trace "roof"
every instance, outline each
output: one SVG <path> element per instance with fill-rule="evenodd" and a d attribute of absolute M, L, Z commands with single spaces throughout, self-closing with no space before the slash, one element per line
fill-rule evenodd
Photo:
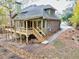
<path fill-rule="evenodd" d="M 48 5 L 42 5 L 38 6 L 36 5 L 32 5 L 30 6 L 25 8 L 20 12 L 22 13 L 20 13 L 13 19 L 18 20 L 27 20 L 35 18 L 42 17 L 45 19 L 45 18 L 48 19 L 58 19 L 58 18 L 55 14 L 55 13 L 51 15 L 49 15 L 45 12 L 46 11 L 44 10 L 49 8 L 55 11 L 55 10 L 52 6 Z"/>

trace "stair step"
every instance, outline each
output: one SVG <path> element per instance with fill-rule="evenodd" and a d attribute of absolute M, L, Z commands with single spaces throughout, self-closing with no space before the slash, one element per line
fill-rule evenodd
<path fill-rule="evenodd" d="M 40 42 L 41 42 L 48 38 L 50 35 L 50 33 L 47 34 L 49 35 L 44 35 L 36 29 L 34 27 L 33 32 L 33 33 L 37 38 L 39 43 Z"/>

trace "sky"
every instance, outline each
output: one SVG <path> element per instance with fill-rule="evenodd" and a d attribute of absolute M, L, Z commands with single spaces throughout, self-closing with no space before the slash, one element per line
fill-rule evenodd
<path fill-rule="evenodd" d="M 69 0 L 68 1 L 64 0 L 58 0 L 60 1 L 54 0 L 17 0 L 21 2 L 23 1 L 23 8 L 30 5 L 34 4 L 39 5 L 47 5 L 48 4 L 53 6 L 51 7 L 55 7 L 53 8 L 57 9 L 58 12 L 62 13 L 62 10 L 67 9 L 65 8 L 70 7 L 74 4 L 71 4 L 75 2 L 72 0 L 71 1 Z"/>

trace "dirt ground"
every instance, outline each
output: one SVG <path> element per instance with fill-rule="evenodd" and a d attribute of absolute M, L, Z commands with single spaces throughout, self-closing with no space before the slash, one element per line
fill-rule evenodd
<path fill-rule="evenodd" d="M 79 59 L 79 44 L 76 43 L 75 40 L 72 39 L 73 36 L 78 35 L 79 35 L 79 30 L 75 30 L 69 29 L 67 30 L 60 35 L 59 36 L 55 42 L 54 43 L 50 42 L 52 43 L 46 45 L 40 44 L 31 44 L 25 45 L 27 44 L 20 45 L 16 43 L 16 44 L 11 41 L 3 41 L 5 42 L 3 43 L 8 42 L 7 45 L 9 42 L 14 44 L 14 46 L 17 46 L 19 48 L 24 50 L 25 51 L 29 51 L 27 52 L 34 54 L 32 55 L 35 55 L 30 57 L 29 55 L 29 57 L 25 59 Z M 16 58 L 14 57 L 15 58 L 13 59 L 23 59 L 21 58 L 20 57 L 19 55 L 19 58 L 17 55 L 12 53 L 12 52 L 7 53 L 9 52 L 4 53 L 2 50 L 3 50 L 1 46 L 0 50 L 1 50 L 0 56 L 1 58 L 0 59 L 5 59 L 5 58 L 2 57 L 6 56 L 6 59 L 11 59 L 12 58 L 13 58 L 13 57 L 10 56 L 16 56 L 17 56 Z M 39 56 L 37 58 L 33 58 L 34 56 Z M 4 37 L 6 35 L 3 35 L 3 39 Z"/>
<path fill-rule="evenodd" d="M 20 57 L 6 49 L 0 46 L 0 59 L 24 59 Z"/>

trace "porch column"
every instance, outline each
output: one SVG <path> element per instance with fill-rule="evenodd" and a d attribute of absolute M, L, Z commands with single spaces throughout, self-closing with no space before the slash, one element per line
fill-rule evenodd
<path fill-rule="evenodd" d="M 45 33 L 47 33 L 47 20 L 45 20 L 45 27 L 44 30 L 45 28 Z"/>
<path fill-rule="evenodd" d="M 43 20 L 41 20 L 41 30 L 43 30 Z"/>
<path fill-rule="evenodd" d="M 36 21 L 36 26 L 38 29 L 38 21 Z"/>
<path fill-rule="evenodd" d="M 26 35 L 29 33 L 27 32 L 28 30 L 28 21 L 26 21 Z"/>
<path fill-rule="evenodd" d="M 24 29 L 24 21 L 22 22 L 23 24 L 23 31 Z"/>
<path fill-rule="evenodd" d="M 34 21 L 32 21 L 32 28 L 34 28 Z"/>

